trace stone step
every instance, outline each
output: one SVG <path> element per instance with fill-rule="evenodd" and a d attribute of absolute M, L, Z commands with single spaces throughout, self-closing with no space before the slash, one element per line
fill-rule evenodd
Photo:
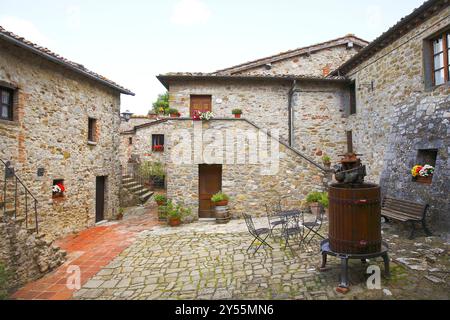
<path fill-rule="evenodd" d="M 123 188 L 124 187 L 128 189 L 133 188 L 131 187 L 139 186 L 139 183 L 138 183 L 134 181 L 129 181 L 131 182 L 127 182 L 123 184 Z"/>
<path fill-rule="evenodd" d="M 142 188 L 146 189 L 143 186 L 139 184 L 136 184 L 135 186 L 128 188 L 127 189 L 134 193 L 139 193 L 141 189 L 144 189 Z"/>
<path fill-rule="evenodd" d="M 140 196 L 140 200 L 145 203 L 146 202 L 153 196 L 154 192 L 146 190 L 148 191 L 148 192 Z"/>
<path fill-rule="evenodd" d="M 137 192 L 134 193 L 136 194 L 140 196 L 141 196 L 149 192 L 153 192 L 148 189 L 144 187 L 143 187 Z"/>
<path fill-rule="evenodd" d="M 131 178 L 125 178 L 127 179 L 122 179 L 122 183 L 126 184 L 125 183 L 135 182 L 135 180 Z"/>

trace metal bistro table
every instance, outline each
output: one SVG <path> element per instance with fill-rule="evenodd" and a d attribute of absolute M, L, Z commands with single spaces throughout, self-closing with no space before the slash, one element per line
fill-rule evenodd
<path fill-rule="evenodd" d="M 285 239 L 286 242 L 285 247 L 289 246 L 292 252 L 293 251 L 288 239 L 292 236 L 302 236 L 302 226 L 300 226 L 300 219 L 303 213 L 299 210 L 287 210 L 280 212 L 277 214 L 283 222 L 282 227 L 282 235 Z"/>
<path fill-rule="evenodd" d="M 321 242 L 322 266 L 321 264 L 320 271 L 327 271 L 326 267 L 327 259 L 327 255 L 335 256 L 341 259 L 341 270 L 340 283 L 339 288 L 341 288 L 348 291 L 349 286 L 348 275 L 348 260 L 353 259 L 358 259 L 364 262 L 368 259 L 379 257 L 382 257 L 384 261 L 385 271 L 385 275 L 388 279 L 390 276 L 389 259 L 388 250 L 389 248 L 387 243 L 383 241 L 382 244 L 382 248 L 380 252 L 367 254 L 345 254 L 333 252 L 330 247 L 330 243 L 328 239 Z"/>

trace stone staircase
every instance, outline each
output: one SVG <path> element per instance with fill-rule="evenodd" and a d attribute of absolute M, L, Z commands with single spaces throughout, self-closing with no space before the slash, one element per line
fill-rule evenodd
<path fill-rule="evenodd" d="M 154 192 L 150 190 L 146 187 L 140 182 L 136 179 L 130 175 L 124 174 L 126 175 L 122 175 L 122 186 L 130 192 L 138 197 L 142 204 L 146 203 L 149 199 L 153 196 Z"/>

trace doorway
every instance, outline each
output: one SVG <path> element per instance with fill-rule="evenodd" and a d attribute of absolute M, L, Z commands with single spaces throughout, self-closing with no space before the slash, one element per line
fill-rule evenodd
<path fill-rule="evenodd" d="M 222 165 L 199 165 L 199 218 L 215 218 L 215 209 L 211 199 L 212 196 L 222 190 Z"/>
<path fill-rule="evenodd" d="M 203 112 L 212 111 L 212 96 L 210 95 L 191 95 L 190 98 L 190 116 L 193 117 L 194 115 L 194 111 L 199 111 L 203 113 Z"/>
<path fill-rule="evenodd" d="M 96 177 L 96 223 L 97 223 L 104 220 L 105 200 L 105 187 L 106 177 L 102 176 L 98 176 L 100 177 Z"/>

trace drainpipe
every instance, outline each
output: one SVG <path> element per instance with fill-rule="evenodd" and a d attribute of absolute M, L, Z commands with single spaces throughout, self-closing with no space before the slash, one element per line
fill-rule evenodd
<path fill-rule="evenodd" d="M 296 89 L 297 84 L 297 80 L 294 80 L 291 88 L 288 95 L 288 117 L 289 137 L 289 145 L 290 147 L 294 147 L 294 138 L 295 140 L 294 133 L 294 119 L 293 100 L 294 94 L 301 91 L 298 89 Z"/>

